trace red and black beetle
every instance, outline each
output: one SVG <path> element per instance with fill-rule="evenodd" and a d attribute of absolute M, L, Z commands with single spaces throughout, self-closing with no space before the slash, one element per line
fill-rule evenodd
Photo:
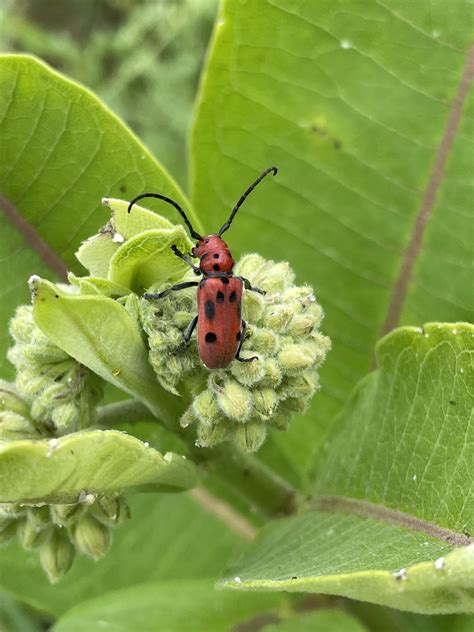
<path fill-rule="evenodd" d="M 183 253 L 175 246 L 171 247 L 174 253 L 188 264 L 196 274 L 204 276 L 200 282 L 190 281 L 177 284 L 160 293 L 144 293 L 144 299 L 159 299 L 172 292 L 198 285 L 197 295 L 198 311 L 184 333 L 184 340 L 188 343 L 195 328 L 198 324 L 198 349 L 201 360 L 208 369 L 226 368 L 234 358 L 242 362 L 251 362 L 258 357 L 241 358 L 240 353 L 246 330 L 246 323 L 241 317 L 241 304 L 243 288 L 264 294 L 263 290 L 252 286 L 247 278 L 233 276 L 234 262 L 228 246 L 221 236 L 230 226 L 238 210 L 251 191 L 271 172 L 276 175 L 277 167 L 268 167 L 246 190 L 235 205 L 228 219 L 217 233 L 204 236 L 199 235 L 194 229 L 184 211 L 177 202 L 163 195 L 154 193 L 146 193 L 136 196 L 128 205 L 128 213 L 137 201 L 149 197 L 158 198 L 174 206 L 183 218 L 190 231 L 191 236 L 197 240 L 197 244 L 192 250 L 192 255 L 199 259 L 199 266 L 195 266 L 189 257 Z"/>

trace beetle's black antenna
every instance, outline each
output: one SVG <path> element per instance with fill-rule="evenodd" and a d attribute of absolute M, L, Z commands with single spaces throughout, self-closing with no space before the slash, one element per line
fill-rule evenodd
<path fill-rule="evenodd" d="M 217 235 L 220 236 L 229 228 L 238 210 L 243 203 L 247 197 L 264 178 L 272 171 L 275 176 L 278 171 L 276 167 L 273 166 L 266 169 L 248 188 L 243 194 L 240 198 L 237 203 L 234 207 L 226 223 L 222 226 Z"/>
<path fill-rule="evenodd" d="M 137 196 L 129 203 L 128 210 L 129 214 L 133 205 L 138 201 L 145 198 L 156 198 L 164 201 L 170 204 L 179 212 L 188 228 L 192 237 L 198 241 L 202 239 L 201 235 L 196 232 L 186 214 L 179 204 L 175 201 L 168 197 L 161 194 L 153 193 L 145 193 Z"/>

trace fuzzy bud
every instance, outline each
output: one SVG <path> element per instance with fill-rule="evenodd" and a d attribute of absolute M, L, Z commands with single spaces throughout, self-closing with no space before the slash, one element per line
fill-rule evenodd
<path fill-rule="evenodd" d="M 48 576 L 51 583 L 55 583 L 71 568 L 75 555 L 75 549 L 64 529 L 54 528 L 49 538 L 41 546 L 39 551 L 41 564 Z"/>
<path fill-rule="evenodd" d="M 235 431 L 234 438 L 236 444 L 239 449 L 244 452 L 255 452 L 260 448 L 266 437 L 267 431 L 265 425 L 257 422 L 250 422 L 250 423 L 237 427 Z"/>
<path fill-rule="evenodd" d="M 247 421 L 251 414 L 252 410 L 252 395 L 250 391 L 235 381 L 229 380 L 224 383 L 223 387 L 216 392 L 217 404 L 226 417 L 240 423 Z"/>
<path fill-rule="evenodd" d="M 16 386 L 19 396 L 31 407 L 30 416 L 39 430 L 50 436 L 59 436 L 85 428 L 94 423 L 96 418 L 96 405 L 102 395 L 103 388 L 101 379 L 68 355 L 48 339 L 37 326 L 30 306 L 20 306 L 10 322 L 10 331 L 15 343 L 8 352 L 8 358 L 17 368 Z"/>
<path fill-rule="evenodd" d="M 96 503 L 92 506 L 91 511 L 92 515 L 100 522 L 104 525 L 111 527 L 121 523 L 130 518 L 130 510 L 126 500 L 122 497 L 118 496 L 116 497 L 102 497 L 98 499 Z"/>
<path fill-rule="evenodd" d="M 87 512 L 78 522 L 73 532 L 74 542 L 78 551 L 85 555 L 97 560 L 103 557 L 107 552 L 111 543 L 111 538 L 109 529 Z"/>

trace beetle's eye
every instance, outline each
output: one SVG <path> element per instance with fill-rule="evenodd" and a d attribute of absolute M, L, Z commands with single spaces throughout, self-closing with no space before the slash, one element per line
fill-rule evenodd
<path fill-rule="evenodd" d="M 209 239 L 206 239 L 205 242 L 206 244 L 209 243 Z"/>

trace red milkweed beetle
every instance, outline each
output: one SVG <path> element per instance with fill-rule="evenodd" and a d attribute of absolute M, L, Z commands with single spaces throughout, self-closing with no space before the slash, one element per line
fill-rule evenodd
<path fill-rule="evenodd" d="M 258 357 L 244 358 L 240 357 L 240 352 L 245 339 L 246 323 L 241 316 L 241 304 L 243 288 L 264 294 L 264 291 L 251 285 L 247 278 L 233 276 L 234 262 L 228 246 L 221 236 L 230 226 L 239 208 L 255 187 L 271 172 L 276 175 L 277 167 L 269 167 L 250 185 L 237 202 L 228 219 L 217 233 L 204 236 L 199 235 L 194 229 L 184 211 L 177 202 L 163 195 L 155 193 L 145 193 L 137 196 L 129 203 L 128 213 L 137 201 L 149 197 L 158 198 L 170 204 L 178 210 L 189 230 L 192 237 L 198 241 L 191 254 L 199 260 L 199 266 L 195 266 L 189 257 L 180 251 L 175 245 L 171 246 L 174 254 L 186 262 L 196 274 L 204 276 L 200 282 L 190 281 L 179 283 L 159 293 L 144 293 L 144 299 L 160 299 L 172 292 L 194 286 L 198 286 L 197 293 L 198 313 L 192 320 L 184 332 L 184 339 L 187 345 L 197 324 L 198 326 L 198 352 L 203 363 L 208 369 L 226 368 L 234 358 L 241 362 L 251 362 Z"/>

